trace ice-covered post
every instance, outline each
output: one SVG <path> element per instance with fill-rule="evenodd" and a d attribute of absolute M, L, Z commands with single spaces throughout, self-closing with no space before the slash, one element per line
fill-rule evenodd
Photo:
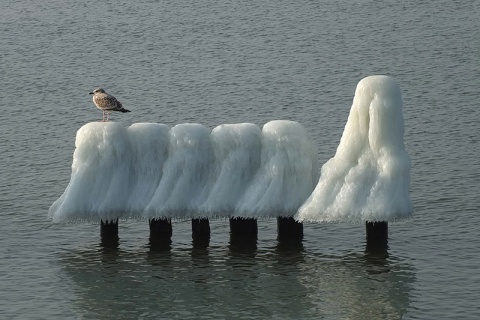
<path fill-rule="evenodd" d="M 323 165 L 320 179 L 314 191 L 307 201 L 301 206 L 295 217 L 299 221 L 322 222 L 347 222 L 366 223 L 367 243 L 378 242 L 386 242 L 388 238 L 388 222 L 409 218 L 413 212 L 413 206 L 410 197 L 410 158 L 405 149 L 403 140 L 404 132 L 403 103 L 400 89 L 394 78 L 378 75 L 364 78 L 358 83 L 349 116 L 335 156 Z"/>
<path fill-rule="evenodd" d="M 303 226 L 301 222 L 294 221 L 293 216 L 301 204 L 306 200 L 313 190 L 318 180 L 317 159 L 317 149 L 314 143 L 310 140 L 305 128 L 297 122 L 286 120 L 273 120 L 263 126 L 261 134 L 261 145 L 258 169 L 235 209 L 238 215 L 230 220 L 231 232 L 257 233 L 257 223 L 256 218 L 277 218 L 278 236 L 285 238 L 301 238 L 303 234 Z"/>
<path fill-rule="evenodd" d="M 167 152 L 168 126 L 157 124 L 138 123 L 126 128 L 116 122 L 93 122 L 84 125 L 77 132 L 75 144 L 76 148 L 73 155 L 72 172 L 70 182 L 61 197 L 54 202 L 49 210 L 49 217 L 55 222 L 100 220 L 100 231 L 102 235 L 118 234 L 118 217 L 123 219 L 140 216 L 157 188 L 162 174 L 162 168 Z"/>

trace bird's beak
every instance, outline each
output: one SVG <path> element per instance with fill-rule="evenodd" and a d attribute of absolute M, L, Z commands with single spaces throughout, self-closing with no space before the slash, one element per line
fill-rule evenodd
<path fill-rule="evenodd" d="M 91 92 L 88 94 L 92 95 L 95 93 Z"/>

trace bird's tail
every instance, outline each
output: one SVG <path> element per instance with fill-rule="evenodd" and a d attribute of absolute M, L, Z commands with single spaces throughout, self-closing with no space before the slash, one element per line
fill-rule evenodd
<path fill-rule="evenodd" d="M 117 110 L 123 113 L 130 112 L 132 111 L 126 109 L 122 107 L 123 108 L 119 109 Z"/>

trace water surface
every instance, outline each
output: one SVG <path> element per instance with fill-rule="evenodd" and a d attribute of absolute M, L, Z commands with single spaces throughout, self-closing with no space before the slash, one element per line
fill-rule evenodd
<path fill-rule="evenodd" d="M 479 54 L 480 4 L 475 1 L 325 1 L 197 1 L 193 2 L 145 1 L 22 1 L 4 0 L 0 5 L 0 107 L 0 180 L 0 296 L 1 318 L 166 319 L 230 318 L 327 319 L 477 319 L 480 282 L 477 266 L 480 261 L 478 185 L 480 178 L 478 124 Z M 195 122 L 211 128 L 224 123 L 252 122 L 260 126 L 273 119 L 295 120 L 304 125 L 319 149 L 319 167 L 334 155 L 349 113 L 357 81 L 372 74 L 386 74 L 395 78 L 403 91 L 406 147 L 412 158 L 411 196 L 416 210 L 412 221 L 391 224 L 388 252 L 374 255 L 366 249 L 363 225 L 305 225 L 305 237 L 301 243 L 284 243 L 277 241 L 275 220 L 260 220 L 258 239 L 240 247 L 230 238 L 227 220 L 212 221 L 212 237 L 207 245 L 192 242 L 189 221 L 175 221 L 172 244 L 153 249 L 148 242 L 148 227 L 146 221 L 121 221 L 118 249 L 102 247 L 97 224 L 54 225 L 46 219 L 48 207 L 61 195 L 69 180 L 76 131 L 87 122 L 100 120 L 101 114 L 93 105 L 87 92 L 99 86 L 116 95 L 132 113 L 113 116 L 113 120 L 127 125 L 138 122 L 178 123 Z"/>

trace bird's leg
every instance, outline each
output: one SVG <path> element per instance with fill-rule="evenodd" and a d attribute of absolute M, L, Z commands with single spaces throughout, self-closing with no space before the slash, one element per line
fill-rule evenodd
<path fill-rule="evenodd" d="M 105 110 L 102 110 L 102 122 L 105 122 L 106 112 Z"/>
<path fill-rule="evenodd" d="M 109 113 L 107 110 L 106 115 L 106 122 L 110 121 L 109 120 Z"/>

